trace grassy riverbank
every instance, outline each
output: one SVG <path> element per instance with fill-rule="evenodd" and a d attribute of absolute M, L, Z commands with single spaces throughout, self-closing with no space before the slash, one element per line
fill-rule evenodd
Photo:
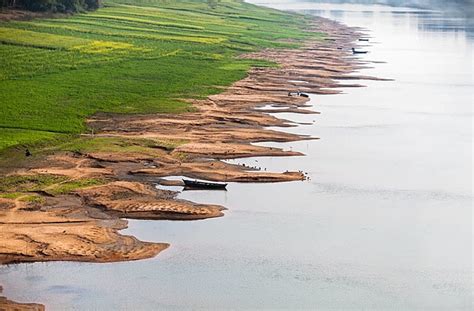
<path fill-rule="evenodd" d="M 207 1 L 115 0 L 106 2 L 104 7 L 95 12 L 63 18 L 26 21 L 0 22 L 0 150 L 20 144 L 32 144 L 39 141 L 68 137 L 85 131 L 84 119 L 98 111 L 124 113 L 149 113 L 153 112 L 176 113 L 187 111 L 192 108 L 180 99 L 186 98 L 200 98 L 218 92 L 222 87 L 242 78 L 251 66 L 270 65 L 259 61 L 241 60 L 235 57 L 241 53 L 269 47 L 293 47 L 299 41 L 316 36 L 304 30 L 309 20 L 305 17 L 271 10 L 232 0 L 222 1 L 211 9 Z"/>

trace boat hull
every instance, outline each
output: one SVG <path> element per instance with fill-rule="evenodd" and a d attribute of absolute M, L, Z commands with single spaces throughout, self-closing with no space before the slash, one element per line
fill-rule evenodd
<path fill-rule="evenodd" d="M 200 181 L 184 180 L 183 178 L 184 186 L 185 184 L 185 189 L 190 189 L 209 190 L 226 190 L 226 188 L 227 184 L 218 183 L 198 182 Z"/>

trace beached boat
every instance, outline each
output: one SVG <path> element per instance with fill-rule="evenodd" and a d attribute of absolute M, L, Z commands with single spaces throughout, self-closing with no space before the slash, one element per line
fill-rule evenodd
<path fill-rule="evenodd" d="M 225 190 L 227 185 L 228 184 L 221 183 L 201 182 L 202 181 L 193 180 L 189 180 L 183 179 L 184 184 L 186 189 L 202 189 L 221 190 Z"/>
<path fill-rule="evenodd" d="M 308 94 L 298 91 L 296 92 L 290 92 L 289 91 L 288 96 L 299 96 L 308 98 L 309 96 Z"/>
<path fill-rule="evenodd" d="M 369 52 L 365 51 L 359 51 L 354 49 L 356 48 L 352 48 L 353 55 L 354 54 L 366 54 Z"/>

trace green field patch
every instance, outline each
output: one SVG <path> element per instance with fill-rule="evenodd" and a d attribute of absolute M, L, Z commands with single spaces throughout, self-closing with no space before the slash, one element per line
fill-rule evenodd
<path fill-rule="evenodd" d="M 78 32 L 88 34 L 93 34 L 101 36 L 108 36 L 121 37 L 125 39 L 143 39 L 161 41 L 183 41 L 208 44 L 214 44 L 222 42 L 226 40 L 225 38 L 199 36 L 190 36 L 179 34 L 164 34 L 159 31 L 150 31 L 142 30 L 132 27 L 108 27 L 109 29 L 102 29 L 107 27 L 89 27 L 85 26 L 63 25 L 55 23 L 50 23 L 42 22 L 40 23 L 31 23 L 29 24 L 47 29 L 57 29 Z M 93 41 L 85 45 L 86 48 L 83 52 L 95 53 L 93 48 L 102 45 L 106 50 L 99 49 L 101 53 L 104 53 L 112 51 L 133 51 L 148 52 L 152 49 L 134 47 L 133 45 L 121 42 Z M 83 46 L 76 46 L 71 48 L 71 50 L 77 49 Z"/>
<path fill-rule="evenodd" d="M 23 194 L 19 199 L 20 201 L 30 203 L 42 204 L 45 202 L 45 198 L 38 195 L 25 195 Z"/>
<path fill-rule="evenodd" d="M 164 21 L 171 22 L 178 22 L 182 23 L 185 19 L 187 22 L 186 26 L 191 26 L 190 29 L 199 30 L 204 30 L 204 28 L 213 27 L 219 27 L 239 29 L 246 29 L 248 25 L 237 23 L 238 22 L 229 23 L 229 21 L 222 18 L 217 17 L 213 19 L 209 19 L 208 16 L 200 16 L 206 18 L 197 18 L 189 19 L 185 14 L 178 14 L 181 12 L 176 12 L 173 14 L 165 14 L 160 11 L 140 10 L 130 11 L 130 9 L 115 9 L 113 10 L 108 10 L 108 12 L 116 14 L 120 16 L 127 17 L 140 18 Z"/>
<path fill-rule="evenodd" d="M 29 47 L 55 49 L 64 49 L 82 52 L 83 53 L 109 53 L 113 51 L 123 51 L 136 49 L 133 44 L 118 42 L 107 41 L 91 40 L 69 36 L 60 35 L 36 32 L 21 29 L 2 27 L 0 27 L 0 43 L 9 44 Z"/>
<path fill-rule="evenodd" d="M 89 187 L 100 185 L 107 183 L 108 181 L 107 179 L 99 178 L 83 178 L 71 180 L 54 185 L 44 190 L 48 193 L 55 196 L 58 195 L 63 195 L 68 194 L 76 190 Z"/>
<path fill-rule="evenodd" d="M 39 131 L 23 129 L 0 128 L 0 151 L 7 148 L 24 144 L 33 144 L 40 141 L 48 140 L 56 138 L 59 135 L 56 133 L 44 131 Z"/>
<path fill-rule="evenodd" d="M 189 29 L 202 30 L 204 27 L 192 25 L 188 25 L 180 23 L 167 22 L 157 21 L 147 19 L 143 19 L 135 17 L 131 17 L 116 15 L 112 15 L 97 13 L 92 14 L 88 14 L 88 16 L 93 17 L 99 17 L 102 19 L 106 19 L 124 21 L 129 21 L 144 24 L 156 26 L 167 27 L 178 28 Z"/>
<path fill-rule="evenodd" d="M 81 69 L 48 75 L 26 80 L 6 80 L 2 82 L 0 96 L 0 127 L 19 127 L 61 133 L 78 133 L 85 130 L 84 118 L 97 112 L 140 113 L 176 113 L 190 111 L 190 105 L 178 99 L 181 98 L 200 98 L 222 91 L 215 86 L 229 85 L 234 81 L 245 77 L 246 71 L 242 68 L 234 68 L 234 70 L 220 69 L 222 65 L 230 63 L 227 59 L 211 60 L 180 55 L 179 51 L 170 51 L 171 56 L 144 61 L 138 60 L 104 66 Z M 245 68 L 250 68 L 249 63 Z"/>
<path fill-rule="evenodd" d="M 20 198 L 21 201 L 28 202 L 38 202 L 42 199 L 38 196 L 33 194 L 27 194 L 25 193 L 38 192 L 45 192 L 51 195 L 58 195 L 67 194 L 75 190 L 92 186 L 100 185 L 109 181 L 107 179 L 99 178 L 87 178 L 71 179 L 64 176 L 42 174 L 40 175 L 12 175 L 3 177 L 0 181 L 0 198 L 16 199 Z"/>
<path fill-rule="evenodd" d="M 134 50 L 135 48 L 132 44 L 121 42 L 99 41 L 95 41 L 95 40 L 83 45 L 74 46 L 70 49 L 79 51 L 83 53 L 109 53 L 113 51 L 122 51 Z M 144 52 L 149 50 L 143 49 L 139 49 Z"/>
<path fill-rule="evenodd" d="M 69 30 L 87 32 L 89 30 L 111 30 L 130 31 L 148 34 L 160 34 L 178 36 L 193 37 L 224 40 L 225 37 L 204 31 L 181 31 L 165 28 L 144 27 L 132 22 L 130 23 L 119 22 L 115 23 L 109 21 L 105 23 L 99 19 L 91 18 L 84 16 L 75 19 L 59 20 L 51 20 L 39 22 L 32 22 L 31 25 L 42 27 L 48 27 Z"/>
<path fill-rule="evenodd" d="M 69 179 L 67 177 L 55 175 L 48 175 L 15 175 L 3 176 L 0 180 L 0 192 L 12 193 L 23 192 L 30 192 L 41 191 L 50 186 L 58 183 L 67 181 Z"/>
<path fill-rule="evenodd" d="M 35 32 L 31 31 L 13 28 L 4 27 L 0 27 L 0 42 L 8 44 L 33 47 L 57 49 L 66 49 L 71 48 L 75 46 L 89 44 L 88 40 L 80 38 Z"/>
<path fill-rule="evenodd" d="M 153 156 L 162 154 L 163 149 L 170 151 L 181 145 L 187 142 L 186 141 L 180 140 L 167 140 L 123 138 L 124 137 L 94 137 L 90 136 L 88 137 L 81 137 L 58 145 L 54 147 L 55 150 L 77 152 L 81 153 L 100 152 L 121 153 L 125 152 L 132 153 L 138 153 L 147 154 Z"/>
<path fill-rule="evenodd" d="M 0 198 L 9 199 L 16 199 L 22 196 L 24 196 L 24 193 L 18 192 L 12 192 L 10 193 L 0 193 Z"/>
<path fill-rule="evenodd" d="M 252 66 L 274 66 L 275 64 L 254 60 L 239 59 L 238 55 L 245 52 L 257 51 L 263 48 L 291 48 L 299 46 L 304 39 L 318 39 L 322 35 L 304 31 L 310 24 L 310 19 L 301 15 L 259 7 L 236 0 L 220 0 L 212 9 L 206 1 L 194 0 L 164 1 L 159 0 L 106 0 L 102 8 L 93 13 L 76 15 L 66 18 L 8 22 L 0 22 L 0 152 L 16 146 L 17 157 L 23 157 L 21 149 L 46 141 L 56 145 L 61 144 L 60 138 L 78 135 L 88 130 L 84 119 L 98 112 L 111 113 L 180 113 L 193 110 L 192 106 L 181 99 L 201 98 L 221 92 L 223 88 L 244 77 Z M 130 150 L 137 148 L 154 149 L 141 145 L 124 145 L 107 144 L 103 142 L 107 147 Z"/>

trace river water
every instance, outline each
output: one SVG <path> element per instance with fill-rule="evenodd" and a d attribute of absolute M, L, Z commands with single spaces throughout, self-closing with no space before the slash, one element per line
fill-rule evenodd
<path fill-rule="evenodd" d="M 371 38 L 366 60 L 385 61 L 362 73 L 396 80 L 392 82 L 366 82 L 367 88 L 345 89 L 343 95 L 312 96 L 311 103 L 320 115 L 279 115 L 288 119 L 313 123 L 290 131 L 318 136 L 322 140 L 280 144 L 267 144 L 305 152 L 307 157 L 250 159 L 234 161 L 278 171 L 301 170 L 309 173 L 311 181 L 277 184 L 230 184 L 227 192 L 185 192 L 180 197 L 200 202 L 223 204 L 229 208 L 225 217 L 196 222 L 132 221 L 127 232 L 145 240 L 172 243 L 171 247 L 156 258 L 142 261 L 108 264 L 66 263 L 40 263 L 15 265 L 0 268 L 0 281 L 10 299 L 44 303 L 50 310 L 187 309 L 252 309 L 259 308 L 359 310 L 363 309 L 384 310 L 471 310 L 473 287 L 472 250 L 472 111 L 474 83 L 473 70 L 474 46 L 473 37 L 464 20 L 424 11 L 373 5 L 323 4 L 300 1 L 261 1 L 281 9 L 293 9 L 338 20 L 350 26 L 364 27 Z"/>

